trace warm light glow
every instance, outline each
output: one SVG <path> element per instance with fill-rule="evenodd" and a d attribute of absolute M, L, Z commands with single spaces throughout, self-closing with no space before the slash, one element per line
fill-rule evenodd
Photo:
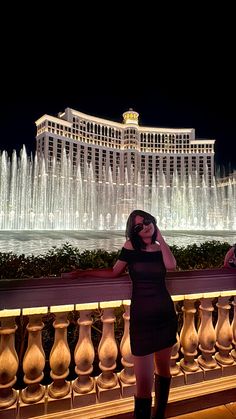
<path fill-rule="evenodd" d="M 203 293 L 194 293 L 196 294 L 192 293 L 194 294 L 188 294 L 184 295 L 184 299 L 187 300 L 199 299 L 203 298 Z"/>
<path fill-rule="evenodd" d="M 100 308 L 108 308 L 112 307 L 112 308 L 116 307 L 120 307 L 122 304 L 122 300 L 118 300 L 120 301 L 110 301 L 100 302 L 99 305 Z"/>
<path fill-rule="evenodd" d="M 67 305 L 51 306 L 50 308 L 50 312 L 55 313 L 66 312 L 73 311 L 74 309 L 74 304 L 69 304 L 71 305 Z"/>
<path fill-rule="evenodd" d="M 184 300 L 184 295 L 175 295 L 171 296 L 172 300 L 175 302 Z"/>
<path fill-rule="evenodd" d="M 79 311 L 85 310 L 89 310 L 98 309 L 98 303 L 94 302 L 93 303 L 89 303 L 77 304 L 75 305 L 75 309 Z"/>
<path fill-rule="evenodd" d="M 21 309 L 3 309 L 5 310 L 0 310 L 0 318 L 12 317 L 19 316 L 21 313 Z"/>
<path fill-rule="evenodd" d="M 130 305 L 131 304 L 131 300 L 123 300 L 122 303 L 124 305 Z"/>
<path fill-rule="evenodd" d="M 127 124 L 138 125 L 138 120 L 139 114 L 131 109 L 128 111 L 123 113 L 123 115 L 124 123 Z"/>
<path fill-rule="evenodd" d="M 221 297 L 225 297 L 229 296 L 236 295 L 236 290 L 228 290 L 224 291 L 221 291 L 220 294 Z"/>
<path fill-rule="evenodd" d="M 218 292 L 213 292 L 203 293 L 203 297 L 201 298 L 215 298 L 219 296 L 220 294 L 219 290 Z"/>
<path fill-rule="evenodd" d="M 29 308 L 23 308 L 22 310 L 22 314 L 25 315 L 43 314 L 47 314 L 48 312 L 48 307 L 31 307 Z"/>

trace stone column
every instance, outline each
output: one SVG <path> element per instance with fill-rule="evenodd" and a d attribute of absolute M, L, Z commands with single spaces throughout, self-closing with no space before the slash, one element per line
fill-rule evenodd
<path fill-rule="evenodd" d="M 184 305 L 182 308 L 184 314 L 183 325 L 180 336 L 181 347 L 182 345 L 181 351 L 185 357 L 180 360 L 180 365 L 184 372 L 187 384 L 195 383 L 203 380 L 203 374 L 199 367 L 198 363 L 195 359 L 196 355 L 197 357 L 198 337 L 197 332 L 195 326 L 195 312 L 196 314 L 195 302 L 197 298 L 197 295 L 188 295 L 184 301 Z M 198 371 L 201 374 L 197 374 Z"/>
<path fill-rule="evenodd" d="M 216 368 L 217 364 L 213 356 L 215 352 L 216 334 L 213 326 L 212 317 L 212 313 L 214 310 L 212 303 L 212 298 L 201 298 L 201 303 L 199 308 L 200 310 L 201 323 L 198 332 L 199 348 L 202 354 L 198 358 L 199 364 L 204 368 L 208 369 L 212 369 Z"/>
<path fill-rule="evenodd" d="M 193 372 L 197 371 L 199 367 L 197 363 L 194 358 L 197 354 L 198 339 L 197 332 L 195 326 L 194 316 L 196 312 L 195 305 L 194 306 L 195 300 L 186 299 L 182 308 L 184 314 L 183 321 L 183 325 L 180 336 L 181 347 L 182 345 L 181 351 L 185 357 L 179 362 L 184 371 Z"/>
<path fill-rule="evenodd" d="M 55 381 L 49 386 L 48 391 L 49 396 L 54 399 L 60 399 L 68 395 L 70 391 L 70 383 L 66 381 L 66 377 L 68 376 L 69 372 L 69 367 L 71 359 L 70 351 L 67 340 L 67 328 L 69 324 L 67 317 L 68 311 L 72 311 L 74 308 L 74 306 L 66 306 L 50 307 L 50 311 L 55 313 L 55 320 L 53 323 L 55 330 L 55 335 L 53 347 L 52 347 L 49 360 L 51 368 L 50 376 Z"/>
<path fill-rule="evenodd" d="M 123 315 L 124 323 L 124 333 L 120 345 L 120 351 L 122 356 L 121 361 L 124 368 L 120 373 L 119 376 L 121 383 L 122 394 L 124 398 L 125 397 L 131 396 L 134 394 L 136 378 L 135 379 L 134 368 L 133 357 L 131 353 L 130 342 L 130 335 L 129 331 L 130 323 L 130 301 L 128 305 L 127 302 L 124 306 L 125 311 Z"/>
<path fill-rule="evenodd" d="M 45 354 L 42 345 L 42 331 L 44 324 L 42 321 L 42 314 L 33 314 L 29 316 L 29 322 L 27 326 L 28 334 L 28 345 L 23 361 L 24 381 L 27 386 L 21 393 L 21 398 L 24 403 L 36 403 L 44 397 L 45 392 L 45 388 L 40 383 L 44 376 L 45 358 Z M 28 311 L 23 309 L 23 314 L 26 315 Z M 30 309 L 32 313 L 34 309 Z M 47 307 L 46 310 L 47 313 Z"/>
<path fill-rule="evenodd" d="M 229 319 L 229 312 L 230 308 L 229 299 L 229 295 L 224 295 L 227 294 L 222 292 L 220 298 L 219 296 L 217 305 L 218 309 L 218 318 L 216 326 L 216 344 L 218 351 L 215 356 L 216 359 L 222 367 L 226 370 L 227 369 L 223 367 L 231 366 L 234 362 L 234 360 L 230 353 L 232 348 L 232 344 L 233 336 L 232 330 Z"/>
<path fill-rule="evenodd" d="M 171 387 L 173 388 L 184 385 L 185 383 L 185 376 L 181 368 L 180 367 L 180 362 L 177 361 L 179 358 L 180 343 L 180 339 L 178 331 L 177 330 L 176 337 L 177 342 L 173 345 L 171 354 L 170 365 L 170 370 L 172 378 L 171 383 Z M 176 296 L 172 296 L 172 299 L 174 302 L 176 314 L 178 315 L 177 307 L 177 303 L 183 299 L 183 296 L 177 295 Z"/>
<path fill-rule="evenodd" d="M 214 356 L 215 352 L 216 337 L 216 333 L 214 327 L 212 318 L 212 314 L 214 310 L 212 303 L 213 298 L 218 297 L 219 293 L 214 292 L 204 294 L 204 298 L 201 299 L 201 303 L 199 308 L 201 311 L 201 321 L 198 333 L 199 341 L 199 350 L 201 351 L 201 355 L 199 355 L 198 360 L 199 364 L 203 370 L 204 374 L 204 379 L 209 380 L 213 379 L 220 378 L 222 374 L 222 371 L 219 365 L 216 361 Z"/>
<path fill-rule="evenodd" d="M 74 354 L 76 367 L 75 366 L 75 371 L 78 375 L 78 377 L 73 384 L 73 388 L 76 392 L 81 394 L 86 393 L 92 390 L 94 386 L 93 380 L 90 376 L 93 370 L 93 364 L 95 353 L 93 345 L 91 338 L 91 327 L 92 323 L 91 314 L 91 310 L 85 310 L 80 312 L 80 318 L 78 319 L 78 323 L 80 327 L 79 334 L 79 338 L 75 350 Z"/>
<path fill-rule="evenodd" d="M 118 353 L 118 350 L 114 334 L 114 324 L 115 320 L 114 311 L 114 306 L 120 306 L 121 302 L 113 301 L 115 302 L 100 303 L 100 307 L 103 308 L 103 314 L 101 318 L 103 325 L 102 337 L 99 344 L 98 351 L 99 361 L 99 366 L 102 372 L 97 379 L 98 392 L 99 400 L 102 402 L 113 400 L 120 397 L 120 389 L 118 385 L 118 380 L 117 375 L 113 372 L 116 367 L 116 361 Z"/>
<path fill-rule="evenodd" d="M 6 409 L 13 405 L 17 400 L 17 392 L 12 388 L 16 382 L 17 378 L 16 376 L 19 364 L 18 357 L 15 348 L 15 331 L 17 330 L 17 326 L 15 322 L 15 316 L 20 314 L 20 310 L 2 310 L 1 313 L 0 341 L 0 409 Z M 9 419 L 11 416 L 9 412 Z"/>
<path fill-rule="evenodd" d="M 176 339 L 177 341 L 175 345 L 173 345 L 171 356 L 170 365 L 171 375 L 174 376 L 178 375 L 180 372 L 180 367 L 178 363 L 177 365 L 177 359 L 179 358 L 180 340 L 178 332 L 176 334 Z M 175 310 L 177 314 L 176 306 L 177 304 L 177 299 L 175 302 L 174 300 Z"/>
<path fill-rule="evenodd" d="M 234 348 L 231 353 L 231 354 L 236 362 L 236 296 L 234 296 L 234 300 L 233 300 L 232 304 L 234 307 L 234 315 L 232 323 L 232 327 L 233 341 Z"/>
<path fill-rule="evenodd" d="M 91 316 L 92 312 L 91 308 L 97 308 L 99 303 L 91 303 L 87 304 L 80 304 L 76 305 L 76 309 L 80 310 L 80 317 L 77 322 L 79 326 L 79 338 L 74 352 L 75 364 L 76 364 L 75 371 L 78 377 L 73 383 L 73 408 L 80 407 L 90 405 L 96 403 L 96 392 L 94 378 L 90 376 L 93 370 L 93 365 L 95 354 L 95 352 L 91 337 L 91 332 L 92 320 Z M 87 308 L 92 307 L 89 309 L 82 309 Z"/>

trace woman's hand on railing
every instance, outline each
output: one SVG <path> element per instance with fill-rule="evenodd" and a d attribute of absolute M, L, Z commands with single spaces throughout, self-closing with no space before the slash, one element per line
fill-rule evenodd
<path fill-rule="evenodd" d="M 62 273 L 61 276 L 63 278 L 68 278 L 89 277 L 110 278 L 114 278 L 128 274 L 125 270 L 126 266 L 126 262 L 121 261 L 117 261 L 113 268 L 109 267 L 110 268 L 99 268 L 89 269 L 81 270 L 83 269 L 78 269 L 74 271 L 66 273 Z"/>
<path fill-rule="evenodd" d="M 85 277 L 83 276 L 88 276 L 88 271 L 90 270 L 86 270 L 79 269 L 69 272 L 61 273 L 61 277 L 63 278 L 74 279 L 72 278 L 77 278 L 82 276 Z"/>
<path fill-rule="evenodd" d="M 112 276 L 112 268 L 106 268 L 92 269 L 89 268 L 85 269 L 78 269 L 70 272 L 64 273 L 61 274 L 61 277 L 64 278 L 68 278 L 68 279 L 72 278 L 98 276 L 102 276 L 100 277 L 107 276 Z M 105 275 L 105 272 L 109 274 Z"/>

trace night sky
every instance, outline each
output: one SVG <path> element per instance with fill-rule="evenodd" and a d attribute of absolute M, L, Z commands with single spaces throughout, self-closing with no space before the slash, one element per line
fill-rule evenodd
<path fill-rule="evenodd" d="M 56 15 L 52 23 L 53 12 L 47 14 L 42 22 L 40 12 L 35 19 L 18 19 L 16 13 L 5 38 L 13 31 L 2 52 L 2 82 L 0 122 L 1 126 L 1 150 L 6 149 L 10 154 L 13 149 L 19 151 L 24 143 L 29 153 L 34 152 L 36 131 L 35 120 L 46 113 L 54 115 L 68 107 L 95 116 L 121 122 L 123 112 L 131 108 L 140 113 L 140 125 L 158 127 L 195 128 L 197 138 L 216 138 L 215 153 L 216 164 L 236 170 L 235 89 L 234 39 L 230 10 L 222 11 L 212 19 L 212 15 L 189 13 L 189 17 L 178 21 L 177 16 L 161 15 L 155 16 L 142 10 L 138 17 L 130 19 L 131 15 L 124 14 L 124 9 L 115 14 L 109 9 L 111 19 L 105 18 L 100 11 L 92 10 L 90 15 L 81 19 L 81 14 L 75 16 L 72 10 L 61 10 L 59 15 L 65 19 L 60 21 Z"/>

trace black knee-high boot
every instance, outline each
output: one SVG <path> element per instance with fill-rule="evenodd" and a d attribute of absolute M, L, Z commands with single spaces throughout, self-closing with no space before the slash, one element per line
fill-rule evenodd
<path fill-rule="evenodd" d="M 151 417 L 151 412 L 152 398 L 142 398 L 134 397 L 135 403 L 134 418 L 137 419 L 150 419 Z"/>
<path fill-rule="evenodd" d="M 160 376 L 157 374 L 155 374 L 155 400 L 153 419 L 164 419 L 165 417 L 165 412 L 168 400 L 170 385 L 171 381 L 171 377 L 166 377 Z"/>

